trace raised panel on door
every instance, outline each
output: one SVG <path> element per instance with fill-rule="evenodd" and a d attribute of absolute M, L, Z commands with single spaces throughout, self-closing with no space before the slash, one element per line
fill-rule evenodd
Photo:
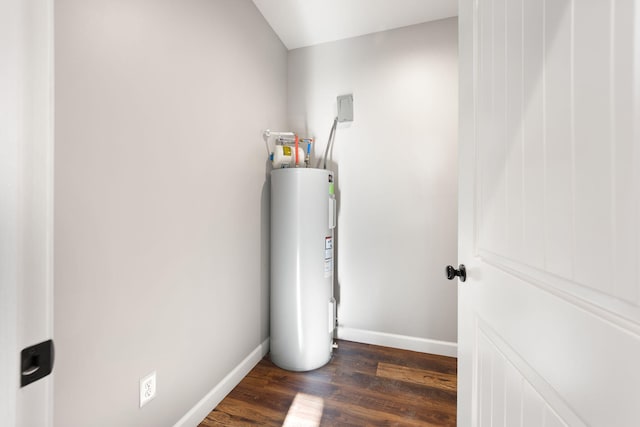
<path fill-rule="evenodd" d="M 468 280 L 459 287 L 460 425 L 637 425 L 640 415 L 640 356 L 640 308 L 638 304 L 640 252 L 640 26 L 640 5 L 635 1 L 521 0 L 460 1 L 460 66 L 461 98 L 460 139 L 459 262 L 467 265 Z"/>

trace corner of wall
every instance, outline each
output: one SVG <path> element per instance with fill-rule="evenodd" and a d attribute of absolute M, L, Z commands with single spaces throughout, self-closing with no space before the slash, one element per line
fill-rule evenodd
<path fill-rule="evenodd" d="M 174 425 L 174 427 L 186 427 L 197 426 L 240 382 L 260 361 L 268 352 L 269 348 L 269 339 L 267 338 L 257 347 L 241 362 L 217 384 L 192 408 L 177 422 Z"/>

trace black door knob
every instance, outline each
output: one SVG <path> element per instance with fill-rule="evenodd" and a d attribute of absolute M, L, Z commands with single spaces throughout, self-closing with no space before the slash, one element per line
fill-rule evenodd
<path fill-rule="evenodd" d="M 459 277 L 462 282 L 466 282 L 466 269 L 464 265 L 465 264 L 460 264 L 457 270 L 453 267 L 454 266 L 448 265 L 446 268 L 446 275 L 449 280 L 453 280 L 455 277 Z"/>

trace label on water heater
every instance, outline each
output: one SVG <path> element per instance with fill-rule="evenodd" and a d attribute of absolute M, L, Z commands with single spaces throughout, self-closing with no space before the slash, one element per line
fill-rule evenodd
<path fill-rule="evenodd" d="M 330 236 L 325 238 L 325 245 L 324 268 L 324 277 L 327 278 L 333 276 L 333 238 Z"/>
<path fill-rule="evenodd" d="M 325 249 L 332 249 L 333 247 L 333 238 L 331 237 L 326 237 L 325 240 Z"/>

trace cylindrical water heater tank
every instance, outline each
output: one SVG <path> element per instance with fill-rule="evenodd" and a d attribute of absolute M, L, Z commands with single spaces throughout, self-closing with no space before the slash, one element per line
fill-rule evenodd
<path fill-rule="evenodd" d="M 333 173 L 327 170 L 304 168 L 275 169 L 271 173 L 271 276 L 270 309 L 271 317 L 270 350 L 272 362 L 282 368 L 295 371 L 308 371 L 322 366 L 330 360 L 335 322 L 335 302 L 333 298 L 333 278 L 334 270 L 333 231 L 336 221 L 336 208 L 333 190 Z"/>

